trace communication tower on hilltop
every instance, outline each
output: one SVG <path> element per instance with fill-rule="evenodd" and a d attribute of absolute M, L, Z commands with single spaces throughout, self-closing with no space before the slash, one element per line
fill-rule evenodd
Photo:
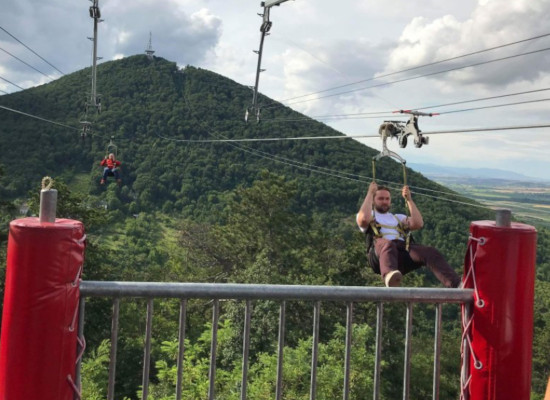
<path fill-rule="evenodd" d="M 147 49 L 145 51 L 149 60 L 153 60 L 153 55 L 155 52 L 152 48 L 152 34 L 150 31 L 150 35 Z"/>

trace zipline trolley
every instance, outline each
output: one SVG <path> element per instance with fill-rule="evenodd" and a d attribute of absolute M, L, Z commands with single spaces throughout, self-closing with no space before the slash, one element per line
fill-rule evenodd
<path fill-rule="evenodd" d="M 400 147 L 404 149 L 407 145 L 409 135 L 413 135 L 415 147 L 420 148 L 425 144 L 429 144 L 429 138 L 422 135 L 418 125 L 418 116 L 428 116 L 430 117 L 439 114 L 430 113 L 426 113 L 410 110 L 400 110 L 394 112 L 396 113 L 411 114 L 409 120 L 405 123 L 402 121 L 386 121 L 379 127 L 379 133 L 384 141 L 384 136 L 388 137 L 397 138 Z"/>
<path fill-rule="evenodd" d="M 118 148 L 116 144 L 115 144 L 113 140 L 115 138 L 112 135 L 109 143 L 106 148 L 106 156 L 107 158 L 109 154 L 112 153 L 114 154 L 116 159 L 118 159 Z"/>

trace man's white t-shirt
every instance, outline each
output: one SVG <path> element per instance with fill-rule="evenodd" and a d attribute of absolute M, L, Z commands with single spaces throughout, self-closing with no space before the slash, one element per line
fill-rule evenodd
<path fill-rule="evenodd" d="M 407 216 L 402 214 L 382 213 L 373 210 L 374 217 L 377 222 L 382 225 L 389 226 L 387 227 L 382 227 L 379 229 L 381 234 L 383 234 L 384 238 L 390 240 L 396 240 L 394 239 L 404 240 L 400 235 L 397 229 L 398 225 L 396 218 L 403 224 L 407 218 Z M 359 226 L 360 229 L 363 233 L 367 230 Z"/>

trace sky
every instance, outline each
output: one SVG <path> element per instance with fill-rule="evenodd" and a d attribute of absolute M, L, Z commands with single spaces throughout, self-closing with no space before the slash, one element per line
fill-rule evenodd
<path fill-rule="evenodd" d="M 430 143 L 417 149 L 410 138 L 407 148 L 400 148 L 395 140 L 388 141 L 388 148 L 411 163 L 436 164 L 451 167 L 503 169 L 542 179 L 550 179 L 550 128 L 531 128 L 535 125 L 550 125 L 549 105 L 550 67 L 550 42 L 550 0 L 394 0 L 390 3 L 377 0 L 290 0 L 270 9 L 271 30 L 265 40 L 259 88 L 261 93 L 350 136 L 377 135 L 384 120 L 405 118 L 391 112 L 402 109 L 420 109 L 442 115 L 419 118 L 419 126 Z M 177 63 L 181 67 L 191 65 L 213 71 L 244 85 L 254 86 L 258 56 L 253 51 L 259 49 L 262 6 L 257 0 L 98 0 L 103 21 L 98 27 L 98 55 L 101 62 L 144 53 L 151 33 L 155 55 Z M 91 65 L 93 25 L 88 9 L 92 3 L 87 0 L 19 0 L 4 3 L 0 20 L 0 94 L 11 93 L 26 88 L 45 83 Z M 518 130 L 428 134 L 432 132 L 527 126 Z M 359 139 L 370 147 L 382 150 L 380 137 Z M 18 39 L 49 62 L 45 62 L 19 43 Z M 269 119 L 269 109 L 263 109 L 262 118 Z M 514 95 L 488 100 L 481 98 Z M 446 106 L 441 105 L 470 101 L 477 101 Z"/>

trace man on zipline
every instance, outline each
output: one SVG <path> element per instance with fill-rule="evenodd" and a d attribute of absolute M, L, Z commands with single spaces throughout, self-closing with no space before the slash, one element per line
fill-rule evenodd
<path fill-rule="evenodd" d="M 104 166 L 103 176 L 100 182 L 101 186 L 105 184 L 108 176 L 114 176 L 119 186 L 121 183 L 120 174 L 118 168 L 122 163 L 116 159 L 114 153 L 111 153 L 100 162 L 100 166 Z"/>
<path fill-rule="evenodd" d="M 409 188 L 406 184 L 402 190 L 402 194 L 410 211 L 410 216 L 390 213 L 391 197 L 389 189 L 378 185 L 373 181 L 370 185 L 366 196 L 361 206 L 356 218 L 359 227 L 367 236 L 367 259 L 374 272 L 380 274 L 387 287 L 401 286 L 402 276 L 422 266 L 427 266 L 444 286 L 454 289 L 460 285 L 461 279 L 438 250 L 432 247 L 414 243 L 409 243 L 409 232 L 423 228 L 423 220 L 422 215 L 413 201 Z"/>

